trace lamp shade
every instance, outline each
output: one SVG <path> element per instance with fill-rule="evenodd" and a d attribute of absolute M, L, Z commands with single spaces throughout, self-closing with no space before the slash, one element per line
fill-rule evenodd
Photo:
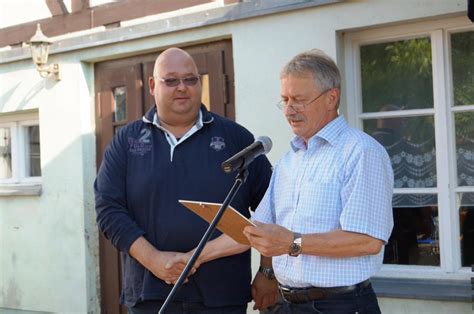
<path fill-rule="evenodd" d="M 43 65 L 47 63 L 48 56 L 49 52 L 49 46 L 51 45 L 51 41 L 41 32 L 40 24 L 37 24 L 37 29 L 35 34 L 30 40 L 30 44 L 32 55 L 33 60 L 35 64 L 39 65 Z"/>

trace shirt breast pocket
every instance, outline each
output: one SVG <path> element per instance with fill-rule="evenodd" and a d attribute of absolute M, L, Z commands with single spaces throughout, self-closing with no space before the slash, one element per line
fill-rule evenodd
<path fill-rule="evenodd" d="M 309 181 L 304 183 L 301 189 L 298 205 L 298 211 L 300 214 L 302 224 L 306 230 L 301 230 L 304 232 L 327 232 L 340 226 L 339 219 L 342 210 L 341 206 L 340 189 L 340 184 L 337 182 L 325 182 Z"/>

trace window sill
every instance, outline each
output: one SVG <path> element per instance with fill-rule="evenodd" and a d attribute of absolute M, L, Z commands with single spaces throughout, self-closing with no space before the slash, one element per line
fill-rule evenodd
<path fill-rule="evenodd" d="M 5 196 L 37 196 L 41 195 L 42 189 L 42 184 L 40 183 L 36 183 L 30 182 L 32 183 L 10 184 L 0 184 L 0 197 Z"/>
<path fill-rule="evenodd" d="M 471 282 L 464 280 L 446 280 L 424 279 L 382 278 L 379 277 L 371 279 L 374 289 L 378 297 L 404 298 L 411 299 L 433 300 L 471 302 L 472 294 Z"/>

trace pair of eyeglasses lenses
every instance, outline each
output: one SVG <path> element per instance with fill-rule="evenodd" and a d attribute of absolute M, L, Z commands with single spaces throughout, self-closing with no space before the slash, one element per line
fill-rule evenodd
<path fill-rule="evenodd" d="M 190 76 L 192 77 L 187 77 L 182 79 L 174 78 L 168 78 L 162 79 L 166 86 L 171 87 L 175 87 L 179 85 L 182 81 L 184 85 L 189 86 L 195 86 L 199 80 L 199 77 L 197 76 Z"/>
<path fill-rule="evenodd" d="M 289 106 L 290 107 L 295 111 L 298 112 L 300 112 L 304 110 L 305 106 L 304 104 L 294 103 L 295 104 L 290 104 L 286 101 L 285 100 L 281 100 L 281 101 L 276 104 L 278 105 L 276 105 L 278 109 L 283 110 L 284 108 Z"/>

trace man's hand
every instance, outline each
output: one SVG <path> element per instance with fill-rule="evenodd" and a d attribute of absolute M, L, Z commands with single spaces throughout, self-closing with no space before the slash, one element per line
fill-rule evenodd
<path fill-rule="evenodd" d="M 293 233 L 289 230 L 281 226 L 273 224 L 266 224 L 255 222 L 256 226 L 249 226 L 245 227 L 243 232 L 250 242 L 251 246 L 258 250 L 262 255 L 267 257 L 288 254 L 290 246 L 293 241 Z"/>
<path fill-rule="evenodd" d="M 165 266 L 165 269 L 176 269 L 178 270 L 182 268 L 182 269 L 179 273 L 178 277 L 184 269 L 186 265 L 191 258 L 194 253 L 195 249 L 186 253 L 181 253 L 171 252 L 176 254 L 175 255 L 175 256 L 168 260 L 168 261 Z M 200 266 L 201 264 L 200 257 L 198 257 L 198 258 L 193 265 L 193 266 L 188 276 L 188 278 L 195 273 Z M 167 282 L 168 284 L 172 283 L 175 284 L 178 278 L 177 277 L 175 281 Z M 184 283 L 188 282 L 188 281 L 187 277 L 184 282 Z"/>
<path fill-rule="evenodd" d="M 170 252 L 166 252 L 160 251 L 155 253 L 154 262 L 150 263 L 149 270 L 157 277 L 163 280 L 168 284 L 174 284 L 177 280 L 181 274 L 184 269 L 186 264 L 189 259 L 188 255 L 186 253 Z M 190 276 L 196 272 L 196 266 L 194 266 L 189 275 Z M 185 281 L 186 282 L 188 281 L 187 277 Z"/>
<path fill-rule="evenodd" d="M 164 280 L 168 285 L 176 282 L 190 257 L 189 253 L 184 253 L 161 251 L 158 250 L 142 236 L 138 238 L 135 242 L 133 242 L 129 250 L 129 254 L 150 271 L 158 278 Z M 196 270 L 196 266 L 191 271 L 189 275 L 193 275 Z M 187 283 L 187 277 L 185 281 Z"/>
<path fill-rule="evenodd" d="M 254 300 L 255 304 L 253 308 L 255 310 L 263 310 L 271 306 L 277 302 L 278 292 L 278 285 L 276 279 L 269 279 L 265 277 L 262 273 L 258 272 L 257 273 L 252 283 L 252 296 Z"/>

